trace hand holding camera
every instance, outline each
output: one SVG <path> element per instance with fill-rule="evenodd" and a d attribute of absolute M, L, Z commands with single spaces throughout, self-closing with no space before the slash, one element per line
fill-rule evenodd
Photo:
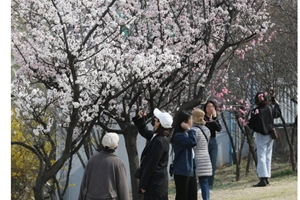
<path fill-rule="evenodd" d="M 141 110 L 138 112 L 138 116 L 141 118 L 142 118 L 146 116 L 147 116 L 147 114 L 145 110 Z"/>
<path fill-rule="evenodd" d="M 274 88 L 272 86 L 270 89 L 271 103 L 272 104 L 279 104 L 277 100 L 275 98 Z"/>

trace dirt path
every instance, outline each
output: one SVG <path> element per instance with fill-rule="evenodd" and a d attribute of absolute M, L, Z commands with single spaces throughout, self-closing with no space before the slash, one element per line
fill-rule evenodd
<path fill-rule="evenodd" d="M 244 185 L 249 187 L 247 187 L 235 189 L 213 190 L 211 193 L 211 199 L 209 200 L 297 200 L 297 177 L 293 176 L 295 177 L 289 177 L 282 179 L 275 179 L 270 181 L 270 185 L 266 187 L 251 187 L 251 185 Z M 202 199 L 200 195 L 198 195 L 198 199 L 200 200 Z"/>

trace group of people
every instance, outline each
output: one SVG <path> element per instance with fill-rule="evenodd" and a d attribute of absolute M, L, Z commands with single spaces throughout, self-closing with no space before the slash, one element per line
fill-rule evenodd
<path fill-rule="evenodd" d="M 169 148 L 171 144 L 174 151 L 173 170 L 176 192 L 175 200 L 197 200 L 200 192 L 203 200 L 210 200 L 210 192 L 213 188 L 217 160 L 218 146 L 216 138 L 216 132 L 220 132 L 222 128 L 218 119 L 216 105 L 214 101 L 207 101 L 202 110 L 198 108 L 193 109 L 191 113 L 184 111 L 179 111 L 174 118 L 168 113 L 155 108 L 153 112 L 154 116 L 152 120 L 153 130 L 149 130 L 147 123 L 147 113 L 141 109 L 138 113 L 132 120 L 139 132 L 147 141 L 141 155 L 140 164 L 140 168 L 138 176 L 139 182 L 139 193 L 144 195 L 144 200 L 168 200 L 168 173 L 169 157 L 170 153 Z M 108 133 L 103 136 L 102 143 L 104 150 L 90 158 L 84 172 L 79 196 L 79 200 L 105 199 L 124 200 L 129 200 L 129 194 L 127 185 L 125 168 L 123 162 L 113 153 L 118 146 L 119 136 L 115 133 Z M 271 158 L 273 141 L 268 133 L 262 133 L 258 133 L 259 137 L 256 137 L 257 145 L 258 162 L 257 171 L 261 181 L 254 186 L 263 186 L 267 184 L 271 173 Z M 274 118 L 279 117 L 280 109 L 276 100 L 275 107 L 271 107 L 273 118 L 264 115 L 264 124 L 266 132 L 269 132 L 270 125 Z M 262 113 L 266 112 L 268 104 L 267 95 L 262 98 L 259 92 L 255 97 L 258 111 Z M 200 188 L 198 192 L 197 181 Z M 254 126 L 250 122 L 249 126 Z"/>

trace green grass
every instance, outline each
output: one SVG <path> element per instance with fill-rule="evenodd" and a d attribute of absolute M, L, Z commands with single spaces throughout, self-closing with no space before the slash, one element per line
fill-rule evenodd
<path fill-rule="evenodd" d="M 291 169 L 286 169 L 279 171 L 275 172 L 272 174 L 272 178 L 279 178 L 287 176 L 297 176 L 297 173 L 295 172 Z"/>
<path fill-rule="evenodd" d="M 256 168 L 254 164 L 255 163 L 251 164 L 249 173 L 246 176 L 246 168 L 247 160 L 243 159 L 241 162 L 240 173 L 240 180 L 236 181 L 236 165 L 230 166 L 226 165 L 219 167 L 216 171 L 214 185 L 214 190 L 224 190 L 233 188 L 235 189 L 246 188 L 253 185 L 257 183 L 258 177 L 256 172 Z M 293 179 L 297 178 L 297 173 L 293 171 L 290 163 L 286 158 L 278 157 L 274 157 L 272 164 L 272 175 L 271 180 L 288 179 Z M 169 185 L 169 195 L 172 196 L 176 194 L 174 180 L 170 180 Z"/>

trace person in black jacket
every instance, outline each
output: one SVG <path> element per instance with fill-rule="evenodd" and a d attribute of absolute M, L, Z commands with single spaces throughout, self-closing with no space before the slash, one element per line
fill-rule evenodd
<path fill-rule="evenodd" d="M 269 183 L 269 179 L 271 176 L 271 167 L 272 151 L 274 140 L 270 137 L 270 132 L 274 126 L 274 118 L 279 118 L 281 114 L 281 110 L 277 101 L 274 97 L 272 102 L 273 106 L 269 105 L 268 97 L 266 93 L 262 92 L 258 92 L 255 97 L 255 104 L 258 106 L 252 110 L 248 125 L 250 128 L 256 132 L 255 137 L 256 144 L 257 150 L 257 161 L 258 159 L 257 168 L 257 173 L 260 180 L 254 187 L 258 187 L 265 186 Z"/>
<path fill-rule="evenodd" d="M 222 129 L 221 125 L 218 119 L 216 109 L 217 111 L 217 106 L 213 100 L 208 100 L 203 107 L 203 111 L 205 112 L 205 116 L 204 119 L 206 122 L 205 126 L 210 130 L 211 135 L 208 146 L 209 153 L 212 165 L 212 176 L 208 176 L 209 187 L 211 191 L 213 189 L 214 179 L 215 172 L 217 164 L 218 148 L 218 144 L 216 138 L 216 132 L 220 132 Z"/>
<path fill-rule="evenodd" d="M 154 111 L 154 118 L 152 122 L 153 127 L 153 131 L 149 130 L 148 129 L 145 123 L 146 119 L 146 113 L 143 111 L 139 111 L 137 116 L 132 119 L 134 123 L 138 129 L 140 134 L 148 141 L 141 155 L 141 173 L 139 183 L 139 192 L 144 193 L 144 200 L 168 200 L 168 172 L 169 146 L 169 140 L 168 138 L 170 135 L 169 129 L 172 128 L 173 118 L 169 113 L 160 111 L 159 109 L 155 108 Z"/>

